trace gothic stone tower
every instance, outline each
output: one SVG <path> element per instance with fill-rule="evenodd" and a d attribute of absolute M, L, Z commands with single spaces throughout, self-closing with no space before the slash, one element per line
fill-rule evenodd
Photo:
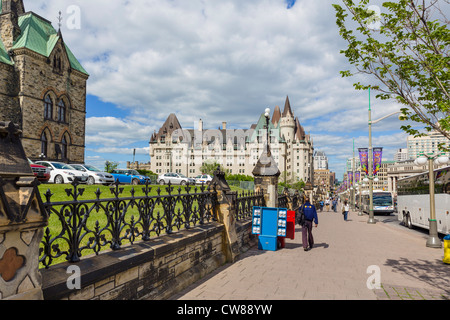
<path fill-rule="evenodd" d="M 84 162 L 85 135 L 86 93 L 86 83 L 89 76 L 65 43 L 61 31 L 57 31 L 52 27 L 51 22 L 32 12 L 25 12 L 22 0 L 2 0 L 0 12 L 0 121 L 12 121 L 18 124 L 23 132 L 22 143 L 28 157 L 33 160 L 37 160 L 43 154 L 47 160 L 57 160 L 67 162 Z"/>

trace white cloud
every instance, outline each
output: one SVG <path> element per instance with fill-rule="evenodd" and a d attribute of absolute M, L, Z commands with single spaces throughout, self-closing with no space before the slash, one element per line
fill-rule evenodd
<path fill-rule="evenodd" d="M 283 106 L 287 94 L 290 99 L 292 108 L 306 130 L 311 132 L 317 150 L 323 150 L 339 159 L 349 156 L 348 149 L 353 135 L 361 136 L 361 131 L 367 131 L 367 93 L 353 90 L 354 79 L 342 79 L 338 71 L 348 69 L 348 63 L 339 51 L 347 46 L 338 34 L 334 9 L 328 0 L 297 0 L 292 8 L 287 10 L 287 2 L 283 0 L 225 0 L 221 1 L 185 0 L 94 0 L 36 0 L 25 1 L 26 11 L 31 10 L 53 21 L 53 26 L 57 25 L 57 13 L 61 9 L 64 18 L 62 30 L 65 41 L 90 74 L 87 91 L 130 112 L 125 119 L 113 115 L 87 118 L 86 143 L 90 149 L 100 152 L 130 153 L 132 144 L 149 140 L 153 130 L 157 130 L 171 112 L 175 113 L 184 127 L 191 127 L 202 117 L 206 128 L 215 128 L 226 120 L 230 128 L 247 128 L 258 120 L 260 114 L 267 107 Z M 71 4 L 81 8 L 80 29 L 70 30 L 64 24 L 68 17 L 66 10 Z M 394 111 L 395 104 L 381 103 L 382 108 L 374 108 L 374 118 Z M 399 127 L 398 123 L 391 119 L 378 124 L 375 132 Z"/>

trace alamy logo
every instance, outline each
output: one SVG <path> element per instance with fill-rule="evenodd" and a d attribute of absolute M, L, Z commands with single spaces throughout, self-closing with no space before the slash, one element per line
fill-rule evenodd
<path fill-rule="evenodd" d="M 80 290 L 81 288 L 81 271 L 79 267 L 74 265 L 72 265 L 68 267 L 66 272 L 67 274 L 71 274 L 68 278 L 66 282 L 67 288 L 71 290 Z"/>
<path fill-rule="evenodd" d="M 371 274 L 367 280 L 366 284 L 368 289 L 371 290 L 376 289 L 380 289 L 381 287 L 381 270 L 379 266 L 375 265 L 372 265 L 367 268 L 366 272 L 367 274 Z"/>

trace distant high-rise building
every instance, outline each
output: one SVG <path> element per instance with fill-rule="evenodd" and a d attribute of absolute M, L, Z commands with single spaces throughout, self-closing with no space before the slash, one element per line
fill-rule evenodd
<path fill-rule="evenodd" d="M 439 145 L 442 144 L 448 147 L 450 146 L 450 141 L 443 135 L 437 131 L 433 131 L 425 136 L 420 137 L 408 136 L 407 141 L 407 150 L 409 159 L 413 159 L 417 158 L 420 153 L 430 154 L 431 153 L 435 154 L 439 153 Z M 446 154 L 450 156 L 450 152 Z"/>
<path fill-rule="evenodd" d="M 394 155 L 394 161 L 396 162 L 401 161 L 408 160 L 408 149 L 406 148 L 401 148 L 397 150 L 397 151 Z"/>
<path fill-rule="evenodd" d="M 325 153 L 321 151 L 316 151 L 314 155 L 314 168 L 317 170 L 327 170 L 328 168 L 328 159 Z"/>

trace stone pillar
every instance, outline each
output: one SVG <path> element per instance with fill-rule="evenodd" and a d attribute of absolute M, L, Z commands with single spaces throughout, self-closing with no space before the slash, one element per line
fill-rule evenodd
<path fill-rule="evenodd" d="M 270 150 L 270 146 L 266 143 L 264 150 L 259 159 L 255 167 L 252 172 L 254 176 L 255 180 L 255 192 L 264 192 L 265 206 L 268 207 L 278 207 L 278 180 L 280 175 L 280 171 L 273 158 Z"/>
<path fill-rule="evenodd" d="M 47 224 L 48 218 L 37 187 L 38 183 L 30 167 L 20 140 L 21 131 L 12 123 L 0 122 L 0 299 L 19 300 L 43 299 L 41 276 L 39 270 L 39 247 L 43 234 L 43 228 Z"/>
<path fill-rule="evenodd" d="M 225 178 L 225 173 L 221 171 L 219 166 L 214 173 L 213 179 L 210 185 L 216 187 L 218 204 L 217 203 L 218 221 L 224 224 L 224 246 L 223 250 L 226 256 L 227 262 L 234 262 L 240 253 L 237 234 L 236 231 L 236 204 L 237 192 L 231 190 Z"/>

